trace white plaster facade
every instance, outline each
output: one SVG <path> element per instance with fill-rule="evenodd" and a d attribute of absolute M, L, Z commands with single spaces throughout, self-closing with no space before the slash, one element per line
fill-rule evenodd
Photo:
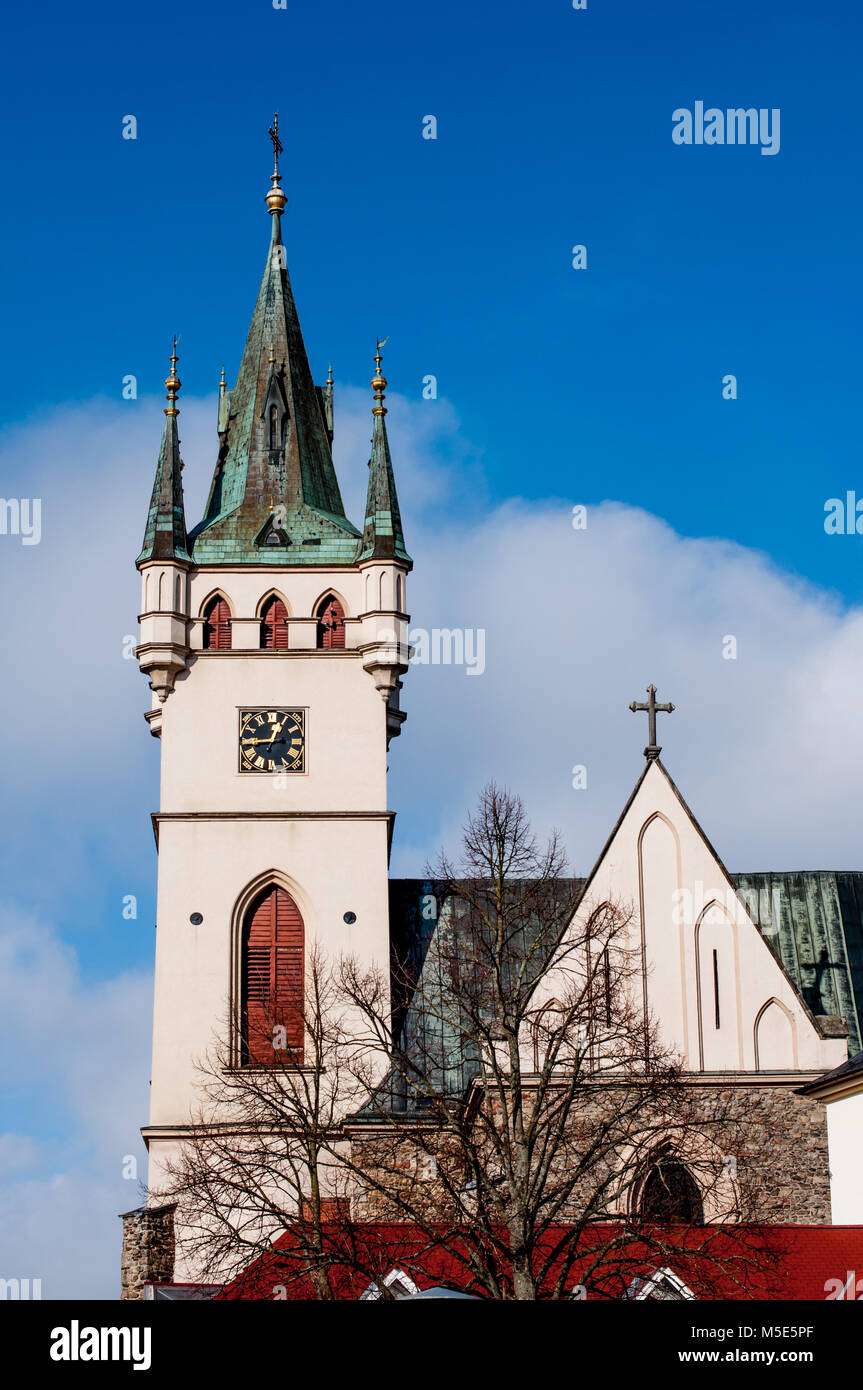
<path fill-rule="evenodd" d="M 831 1211 L 833 1224 L 863 1224 L 863 1078 L 858 1077 L 856 1090 L 827 1102 L 827 1118 L 831 1187 Z"/>
<path fill-rule="evenodd" d="M 607 902 L 631 918 L 629 946 L 640 949 L 642 1008 L 658 1022 L 662 1042 L 677 1053 L 688 1073 L 757 1073 L 769 1078 L 801 1081 L 844 1062 L 848 1048 L 844 1038 L 824 1037 L 733 887 L 725 869 L 658 758 L 650 760 L 590 878 L 576 921 L 582 931 L 591 914 Z M 544 993 L 553 1000 L 556 982 L 549 976 Z"/>

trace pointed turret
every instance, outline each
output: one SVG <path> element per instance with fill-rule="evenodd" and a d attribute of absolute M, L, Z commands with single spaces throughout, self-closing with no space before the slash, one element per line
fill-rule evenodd
<path fill-rule="evenodd" d="M 168 403 L 165 413 L 165 423 L 142 549 L 137 561 L 138 566 L 149 560 L 175 560 L 190 561 L 186 530 L 177 423 L 178 409 L 176 403 L 181 384 L 176 371 L 177 358 L 175 336 L 171 360 L 171 370 L 165 381 Z"/>
<path fill-rule="evenodd" d="M 265 267 L 235 387 L 231 392 L 223 391 L 220 413 L 220 452 L 203 521 L 191 532 L 192 553 L 197 563 L 261 563 L 263 547 L 267 563 L 350 563 L 355 557 L 359 532 L 346 518 L 333 463 L 329 432 L 319 393 L 310 370 L 287 269 L 280 220 L 287 199 L 280 185 L 277 156 L 282 149 L 276 120 L 270 133 L 274 143 L 275 166 L 266 200 L 271 217 L 271 239 Z M 277 507 L 282 524 L 275 526 L 271 515 Z"/>
<path fill-rule="evenodd" d="M 372 450 L 369 466 L 368 491 L 363 535 L 357 554 L 357 562 L 372 559 L 397 559 L 410 566 L 412 562 L 405 545 L 385 422 L 387 409 L 383 403 L 387 382 L 381 372 L 383 342 L 377 339 L 376 371 L 371 383 L 374 393 Z"/>
<path fill-rule="evenodd" d="M 177 675 L 185 668 L 190 650 L 188 644 L 188 574 L 192 565 L 185 525 L 177 419 L 179 413 L 176 402 L 181 383 L 176 371 L 177 357 L 175 335 L 170 370 L 165 382 L 168 402 L 165 424 L 143 547 L 136 563 L 142 577 L 141 642 L 136 652 L 141 670 L 148 676 L 155 699 L 154 708 L 147 717 L 153 734 L 158 736 L 161 728 L 161 706 L 173 690 Z"/>

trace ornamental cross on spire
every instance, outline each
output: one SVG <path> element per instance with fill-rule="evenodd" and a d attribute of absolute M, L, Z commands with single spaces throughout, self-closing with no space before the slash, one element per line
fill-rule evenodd
<path fill-rule="evenodd" d="M 278 159 L 279 155 L 283 150 L 283 146 L 278 134 L 278 111 L 274 115 L 273 125 L 269 128 L 268 133 L 273 145 L 274 153 L 274 172 L 278 174 Z"/>
<path fill-rule="evenodd" d="M 661 750 L 656 741 L 656 716 L 658 712 L 672 713 L 675 708 L 674 703 L 656 703 L 656 687 L 652 684 L 647 687 L 648 702 L 630 702 L 629 709 L 634 712 L 647 712 L 649 722 L 649 741 L 644 750 L 644 756 L 649 760 L 657 758 Z"/>

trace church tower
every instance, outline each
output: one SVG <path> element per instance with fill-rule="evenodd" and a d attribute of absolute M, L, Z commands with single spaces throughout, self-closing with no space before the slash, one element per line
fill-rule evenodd
<path fill-rule="evenodd" d="M 150 1123 L 144 1131 L 150 1154 L 150 1187 L 153 1193 L 196 1103 L 196 1062 L 228 1028 L 234 1064 L 266 1063 L 267 1039 L 252 1042 L 260 981 L 290 1014 L 315 942 L 331 957 L 347 951 L 389 975 L 388 856 L 394 817 L 387 805 L 387 746 L 405 718 L 398 705 L 407 652 L 406 578 L 412 566 L 404 541 L 387 433 L 381 346 L 376 350 L 367 505 L 362 532 L 346 518 L 333 461 L 333 380 L 314 385 L 286 265 L 280 220 L 286 203 L 278 168 L 278 120 L 272 130 L 276 164 L 266 198 L 272 228 L 266 262 L 235 386 L 219 386 L 218 455 L 203 521 L 186 532 L 179 439 L 176 341 L 172 356 L 164 432 L 139 566 L 142 582 L 140 665 L 153 690 L 148 725 L 161 744 L 160 806 L 153 818 L 158 848 L 158 908 Z M 304 1038 L 294 1025 L 287 1042 L 301 1064 Z"/>

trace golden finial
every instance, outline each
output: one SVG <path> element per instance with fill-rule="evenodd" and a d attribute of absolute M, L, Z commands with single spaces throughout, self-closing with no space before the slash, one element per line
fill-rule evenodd
<path fill-rule="evenodd" d="M 165 381 L 165 385 L 167 393 L 168 406 L 163 413 L 169 416 L 175 416 L 180 414 L 175 404 L 181 383 L 176 371 L 176 365 L 178 358 L 176 351 L 178 340 L 178 335 L 173 336 L 173 348 L 170 360 L 171 364 L 171 370 Z"/>
<path fill-rule="evenodd" d="M 272 185 L 266 196 L 266 203 L 271 214 L 281 213 L 286 205 L 287 199 L 280 185 L 280 175 L 278 165 L 279 154 L 284 150 L 278 134 L 278 111 L 274 115 L 273 125 L 269 129 L 268 133 L 273 145 L 274 155 L 274 173 L 270 176 Z"/>
<path fill-rule="evenodd" d="M 223 395 L 227 389 L 226 384 L 226 378 L 224 364 L 221 369 L 221 376 L 219 384 L 219 389 L 220 395 Z"/>
<path fill-rule="evenodd" d="M 271 342 L 269 353 L 268 363 L 271 368 L 273 367 L 275 362 L 275 357 L 274 348 Z"/>
<path fill-rule="evenodd" d="M 330 361 L 328 368 L 328 375 L 326 385 L 332 387 L 334 383 L 332 364 Z"/>
<path fill-rule="evenodd" d="M 384 340 L 376 339 L 376 353 L 375 357 L 376 369 L 375 374 L 370 383 L 373 389 L 376 403 L 372 413 L 376 415 L 385 415 L 387 410 L 383 403 L 387 382 L 381 372 L 382 350 L 388 340 L 386 337 Z"/>

